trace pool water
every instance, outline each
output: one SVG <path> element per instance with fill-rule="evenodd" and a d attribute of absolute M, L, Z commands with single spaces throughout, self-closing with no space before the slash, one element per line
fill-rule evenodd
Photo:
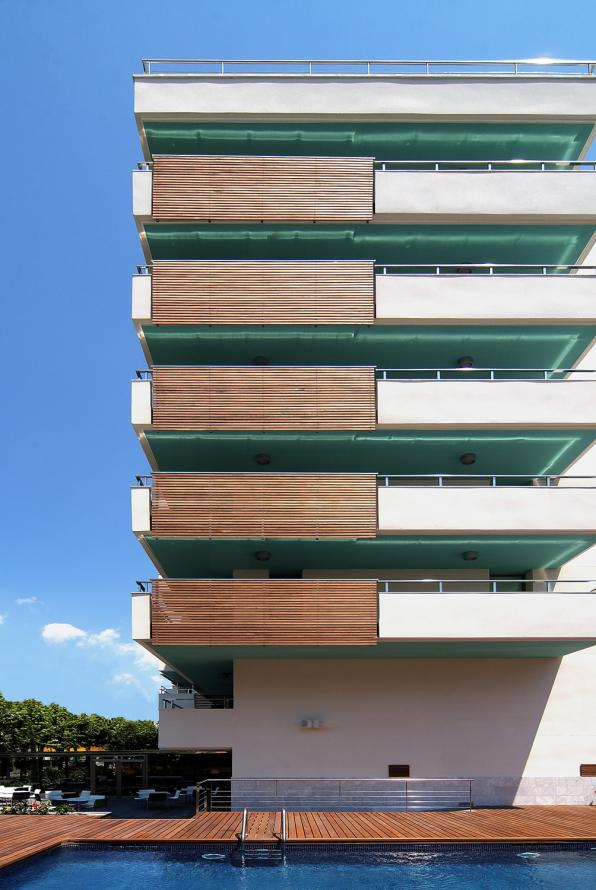
<path fill-rule="evenodd" d="M 596 850 L 595 846 L 579 850 L 543 849 L 537 854 L 536 848 L 508 848 L 488 852 L 431 850 L 411 852 L 354 850 L 314 851 L 290 850 L 283 865 L 253 865 L 239 868 L 228 851 L 223 859 L 203 859 L 201 850 L 194 847 L 172 850 L 107 848 L 102 850 L 67 847 L 31 859 L 0 872 L 0 885 L 15 890 L 38 888 L 45 890 L 142 890 L 237 890 L 284 890 L 341 890 L 356 887 L 360 890 L 432 890 L 510 890 L 596 888 Z"/>

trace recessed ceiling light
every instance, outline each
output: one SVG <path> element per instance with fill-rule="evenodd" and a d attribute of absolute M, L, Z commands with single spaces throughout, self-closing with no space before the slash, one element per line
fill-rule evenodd
<path fill-rule="evenodd" d="M 252 363 L 255 365 L 267 365 L 270 363 L 268 357 L 262 355 L 258 355 L 254 357 L 253 358 Z"/>
<path fill-rule="evenodd" d="M 256 463 L 263 466 L 271 464 L 271 456 L 266 453 L 259 453 L 255 455 L 255 459 Z"/>
<path fill-rule="evenodd" d="M 457 363 L 457 367 L 461 369 L 472 368 L 474 367 L 474 357 L 467 355 L 458 358 Z"/>
<path fill-rule="evenodd" d="M 473 550 L 464 551 L 461 555 L 464 561 L 475 561 L 478 557 L 478 551 Z"/>
<path fill-rule="evenodd" d="M 476 453 L 468 452 L 460 455 L 459 460 L 461 464 L 467 466 L 475 464 L 477 457 Z"/>
<path fill-rule="evenodd" d="M 255 552 L 254 557 L 259 561 L 268 561 L 271 557 L 271 553 L 266 550 L 260 550 Z"/>

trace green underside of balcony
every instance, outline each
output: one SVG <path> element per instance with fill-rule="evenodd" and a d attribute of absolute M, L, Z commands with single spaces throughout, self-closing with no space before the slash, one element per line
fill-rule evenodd
<path fill-rule="evenodd" d="M 594 227 L 590 225 L 475 225 L 293 224 L 151 224 L 144 226 L 151 255 L 154 260 L 198 259 L 370 259 L 378 262 L 416 264 L 437 263 L 574 264 L 594 234 Z"/>
<path fill-rule="evenodd" d="M 303 569 L 316 570 L 446 569 L 486 569 L 495 574 L 519 577 L 533 569 L 558 567 L 596 542 L 596 535 L 568 535 L 512 536 L 383 536 L 372 539 L 186 539 L 143 537 L 144 542 L 161 573 L 171 578 L 231 577 L 234 570 L 267 569 L 273 577 L 300 577 Z M 463 560 L 462 553 L 469 550 L 478 551 L 478 558 L 472 563 Z M 260 561 L 255 555 L 260 551 L 266 551 L 271 555 L 267 561 Z"/>
<path fill-rule="evenodd" d="M 320 472 L 372 472 L 380 474 L 449 473 L 538 475 L 561 473 L 595 440 L 596 432 L 567 430 L 547 431 L 526 430 L 504 431 L 469 430 L 440 432 L 421 431 L 323 432 L 248 432 L 146 431 L 146 439 L 155 461 L 154 468 L 164 471 L 250 471 L 299 472 L 316 470 Z M 466 466 L 459 459 L 463 453 L 476 453 L 476 463 Z M 271 458 L 268 465 L 257 464 L 255 457 L 265 453 Z"/>
<path fill-rule="evenodd" d="M 212 154 L 322 156 L 371 156 L 378 159 L 471 160 L 526 158 L 562 160 L 577 159 L 589 138 L 593 126 L 589 123 L 478 123 L 372 122 L 295 122 L 202 122 L 145 121 L 143 126 L 151 154 Z"/>
<path fill-rule="evenodd" d="M 547 640 L 549 641 L 515 641 L 448 641 L 401 643 L 380 643 L 375 646 L 273 646 L 213 647 L 184 645 L 174 646 L 152 646 L 152 651 L 171 667 L 162 672 L 169 679 L 182 685 L 189 680 L 199 688 L 211 694 L 231 695 L 233 690 L 232 681 L 234 660 L 268 659 L 274 660 L 291 659 L 377 659 L 410 658 L 534 658 L 559 657 L 592 646 L 593 640 L 575 641 Z"/>
<path fill-rule="evenodd" d="M 260 363 L 308 365 L 373 365 L 390 368 L 454 368 L 460 356 L 471 355 L 478 367 L 495 368 L 570 368 L 588 347 L 596 334 L 596 325 L 523 326 L 453 326 L 447 325 L 393 326 L 389 325 L 361 326 L 342 325 L 318 326 L 230 326 L 211 326 L 143 326 L 143 332 L 154 364 L 252 364 L 258 356 Z"/>

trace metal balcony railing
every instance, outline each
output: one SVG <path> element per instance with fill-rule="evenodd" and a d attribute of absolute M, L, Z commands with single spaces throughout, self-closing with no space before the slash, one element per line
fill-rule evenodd
<path fill-rule="evenodd" d="M 382 263 L 375 263 L 375 273 L 383 275 L 390 274 L 398 274 L 418 276 L 444 277 L 466 275 L 505 276 L 503 275 L 544 276 L 575 277 L 574 273 L 582 273 L 581 277 L 596 277 L 596 266 L 592 265 L 562 264 L 513 264 L 491 263 L 414 264 Z"/>
<path fill-rule="evenodd" d="M 431 380 L 450 380 L 459 379 L 488 381 L 507 380 L 543 380 L 553 382 L 565 382 L 573 375 L 596 374 L 596 370 L 573 369 L 557 368 L 553 369 L 527 368 L 488 368 L 468 366 L 456 368 L 376 368 L 377 379 L 385 381 L 410 381 L 414 379 Z M 593 382 L 596 378 L 591 378 L 586 382 Z"/>
<path fill-rule="evenodd" d="M 159 694 L 159 710 L 175 710 L 196 709 L 200 710 L 227 709 L 233 708 L 233 697 L 219 694 L 211 694 L 200 692 L 191 687 L 161 687 Z"/>
<path fill-rule="evenodd" d="M 467 76 L 496 77 L 592 77 L 596 72 L 596 60 L 565 60 L 546 58 L 503 60 L 392 60 L 372 59 L 233 59 L 153 58 L 142 60 L 143 74 L 185 73 L 195 76 L 271 75 L 294 76 L 331 76 L 410 77 L 414 76 L 431 77 L 463 77 Z"/>
<path fill-rule="evenodd" d="M 596 370 L 572 369 L 559 368 L 551 369 L 521 368 L 498 368 L 466 367 L 456 368 L 375 368 L 376 379 L 384 381 L 441 380 L 457 380 L 461 379 L 489 381 L 506 380 L 541 380 L 555 382 L 560 382 L 570 379 L 571 375 L 591 375 L 596 374 Z M 134 380 L 152 381 L 153 377 L 153 370 L 149 369 L 136 369 Z M 157 367 L 179 368 L 183 369 L 188 366 L 162 365 Z M 251 365 L 238 365 L 226 367 L 235 367 L 239 369 L 255 367 Z M 295 367 L 293 366 L 277 365 L 271 367 L 272 372 L 276 368 Z M 192 367 L 213 367 L 210 365 L 198 365 Z M 593 382 L 594 378 L 590 378 L 587 382 Z"/>
<path fill-rule="evenodd" d="M 581 593 L 594 594 L 594 590 L 573 589 L 574 585 L 590 585 L 596 589 L 596 580 L 590 579 L 566 579 L 562 580 L 544 579 L 512 578 L 503 577 L 496 579 L 484 579 L 480 578 L 472 579 L 444 579 L 438 578 L 383 580 L 378 581 L 378 592 L 384 594 L 395 594 L 414 593 L 418 594 L 433 593 L 463 594 L 470 593 L 479 595 L 516 592 L 537 594 L 552 593 Z M 516 587 L 524 589 L 519 590 L 511 589 Z M 561 590 L 563 586 L 570 589 Z M 479 591 L 479 587 L 485 588 Z"/>
<path fill-rule="evenodd" d="M 430 486 L 443 487 L 479 487 L 483 486 L 498 487 L 514 487 L 523 486 L 555 488 L 560 481 L 570 482 L 574 484 L 564 486 L 565 489 L 572 488 L 596 488 L 596 476 L 554 475 L 534 475 L 500 474 L 496 475 L 484 474 L 393 474 L 391 475 L 377 475 L 378 487 L 392 487 L 405 486 L 426 487 Z"/>
<path fill-rule="evenodd" d="M 550 160 L 526 159 L 494 160 L 423 160 L 415 159 L 407 160 L 400 159 L 396 160 L 374 160 L 375 170 L 387 172 L 393 171 L 416 172 L 432 171 L 437 172 L 557 172 L 594 172 L 596 168 L 596 161 Z"/>
<path fill-rule="evenodd" d="M 211 779 L 198 783 L 196 801 L 197 811 L 241 811 L 247 809 L 262 811 L 372 811 L 440 810 L 473 809 L 473 778 L 440 779 L 382 778 L 377 779 L 265 778 L 233 778 L 225 780 Z"/>
<path fill-rule="evenodd" d="M 560 264 L 518 264 L 482 263 L 458 263 L 426 264 L 380 263 L 369 260 L 357 260 L 353 262 L 374 262 L 374 270 L 377 275 L 397 274 L 418 276 L 443 277 L 466 275 L 502 276 L 507 275 L 573 277 L 573 273 L 582 273 L 582 277 L 596 277 L 596 265 Z M 153 264 L 141 264 L 136 267 L 136 276 L 152 275 Z M 342 260 L 292 260 L 286 261 L 298 264 L 304 262 L 311 264 L 319 262 L 326 265 L 331 262 L 346 263 Z M 243 264 L 262 264 L 283 262 L 283 260 L 274 260 L 260 259 L 258 260 L 242 260 Z M 216 260 L 217 265 L 238 262 L 233 260 Z"/>

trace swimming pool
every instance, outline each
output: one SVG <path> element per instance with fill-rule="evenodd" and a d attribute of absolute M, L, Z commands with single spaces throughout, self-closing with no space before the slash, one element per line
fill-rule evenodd
<path fill-rule="evenodd" d="M 82 888 L 86 890 L 139 890 L 145 888 L 168 890 L 267 890 L 286 888 L 293 890 L 339 890 L 358 886 L 359 890 L 431 890 L 516 890 L 530 888 L 561 890 L 571 887 L 596 887 L 596 848 L 596 844 L 565 849 L 560 846 L 450 849 L 431 847 L 370 849 L 353 847 L 318 850 L 290 848 L 284 864 L 241 867 L 231 850 L 191 846 L 156 849 L 111 847 L 105 848 L 66 847 L 31 859 L 0 872 L 0 885 L 15 890 Z M 224 858 L 210 859 L 214 852 Z"/>

